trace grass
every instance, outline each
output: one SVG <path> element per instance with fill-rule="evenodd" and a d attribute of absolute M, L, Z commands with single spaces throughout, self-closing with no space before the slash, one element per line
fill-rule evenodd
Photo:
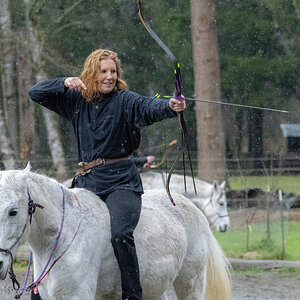
<path fill-rule="evenodd" d="M 266 228 L 266 224 L 259 223 L 252 225 L 252 234 L 250 232 L 248 253 L 245 253 L 246 245 L 246 228 L 239 230 L 230 230 L 225 233 L 221 233 L 214 231 L 215 236 L 228 257 L 235 258 L 271 259 L 281 259 L 282 249 L 280 222 L 275 222 L 271 224 L 271 236 L 270 240 L 267 240 Z M 300 261 L 300 222 L 288 222 L 285 226 L 285 253 L 284 260 L 296 260 Z"/>
<path fill-rule="evenodd" d="M 270 176 L 272 177 L 264 176 L 250 176 L 240 177 L 232 176 L 228 178 L 228 182 L 231 189 L 236 190 L 248 188 L 261 188 L 267 190 L 270 188 L 277 189 L 281 189 L 285 192 L 292 192 L 300 195 L 300 176 Z"/>
<path fill-rule="evenodd" d="M 15 272 L 21 272 L 21 271 L 23 272 L 27 270 L 28 265 L 28 261 L 24 259 L 16 259 L 14 262 L 14 263 L 13 267 Z M 31 272 L 32 270 L 32 265 L 31 267 Z"/>
<path fill-rule="evenodd" d="M 279 221 L 271 224 L 271 239 L 267 241 L 266 227 L 266 223 L 252 224 L 253 231 L 249 236 L 249 256 L 255 258 L 256 255 L 258 259 L 280 259 L 282 256 L 282 250 L 281 229 Z M 232 176 L 228 178 L 228 182 L 231 189 L 238 190 L 248 188 L 260 188 L 265 190 L 278 189 L 282 189 L 285 193 L 292 192 L 300 196 L 300 176 L 250 176 L 240 177 Z M 239 230 L 231 230 L 223 235 L 215 231 L 215 235 L 228 257 L 237 258 L 245 257 L 246 247 L 246 224 L 244 227 Z M 300 223 L 286 221 L 284 225 L 285 229 L 285 260 L 300 260 Z"/>

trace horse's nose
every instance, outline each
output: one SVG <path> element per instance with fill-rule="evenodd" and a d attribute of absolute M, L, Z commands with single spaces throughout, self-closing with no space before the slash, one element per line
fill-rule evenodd
<path fill-rule="evenodd" d="M 4 260 L 0 260 L 0 280 L 4 280 L 7 274 L 8 269 L 7 268 L 5 258 Z"/>
<path fill-rule="evenodd" d="M 224 225 L 220 227 L 220 232 L 226 232 L 227 230 L 227 225 Z"/>

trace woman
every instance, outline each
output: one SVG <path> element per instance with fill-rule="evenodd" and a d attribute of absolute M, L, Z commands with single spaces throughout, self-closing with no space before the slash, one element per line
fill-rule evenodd
<path fill-rule="evenodd" d="M 185 101 L 180 101 L 173 98 L 167 102 L 155 100 L 128 91 L 126 82 L 122 78 L 121 64 L 116 53 L 105 49 L 98 49 L 89 55 L 85 62 L 83 71 L 80 77 L 57 78 L 38 83 L 31 88 L 29 93 L 32 100 L 57 113 L 72 122 L 77 143 L 78 157 L 81 167 L 76 174 L 74 184 L 77 187 L 85 188 L 97 194 L 107 205 L 110 214 L 111 230 L 112 236 L 111 240 L 121 273 L 122 289 L 122 299 L 142 299 L 142 290 L 140 284 L 138 263 L 133 234 L 139 219 L 141 208 L 141 196 L 143 192 L 141 180 L 134 162 L 130 160 L 129 155 L 138 148 L 140 141 L 140 128 L 174 116 L 185 108 Z"/>

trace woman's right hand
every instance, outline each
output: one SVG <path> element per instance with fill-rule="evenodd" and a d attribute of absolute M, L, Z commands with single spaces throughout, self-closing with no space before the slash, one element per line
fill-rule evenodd
<path fill-rule="evenodd" d="M 64 83 L 65 87 L 68 87 L 69 89 L 73 89 L 79 92 L 87 89 L 86 88 L 86 87 L 82 81 L 79 77 L 69 77 L 67 78 L 66 78 Z"/>

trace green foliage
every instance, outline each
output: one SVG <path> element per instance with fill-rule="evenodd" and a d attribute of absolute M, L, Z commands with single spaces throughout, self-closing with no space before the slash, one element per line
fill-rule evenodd
<path fill-rule="evenodd" d="M 221 71 L 221 85 L 224 96 L 230 101 L 264 106 L 269 105 L 274 105 L 279 106 L 283 99 L 287 99 L 295 94 L 299 76 L 299 58 L 291 54 L 298 46 L 292 43 L 287 44 L 286 39 L 298 33 L 296 27 L 291 33 L 292 27 L 286 25 L 287 18 L 278 17 L 279 10 L 274 11 L 266 4 L 272 1 L 254 1 L 217 1 L 218 9 L 218 27 L 220 51 Z M 290 5 L 282 5 L 280 8 L 280 13 L 287 14 L 292 23 L 298 19 L 296 13 L 291 11 L 292 1 L 280 1 L 285 3 L 289 2 Z"/>

